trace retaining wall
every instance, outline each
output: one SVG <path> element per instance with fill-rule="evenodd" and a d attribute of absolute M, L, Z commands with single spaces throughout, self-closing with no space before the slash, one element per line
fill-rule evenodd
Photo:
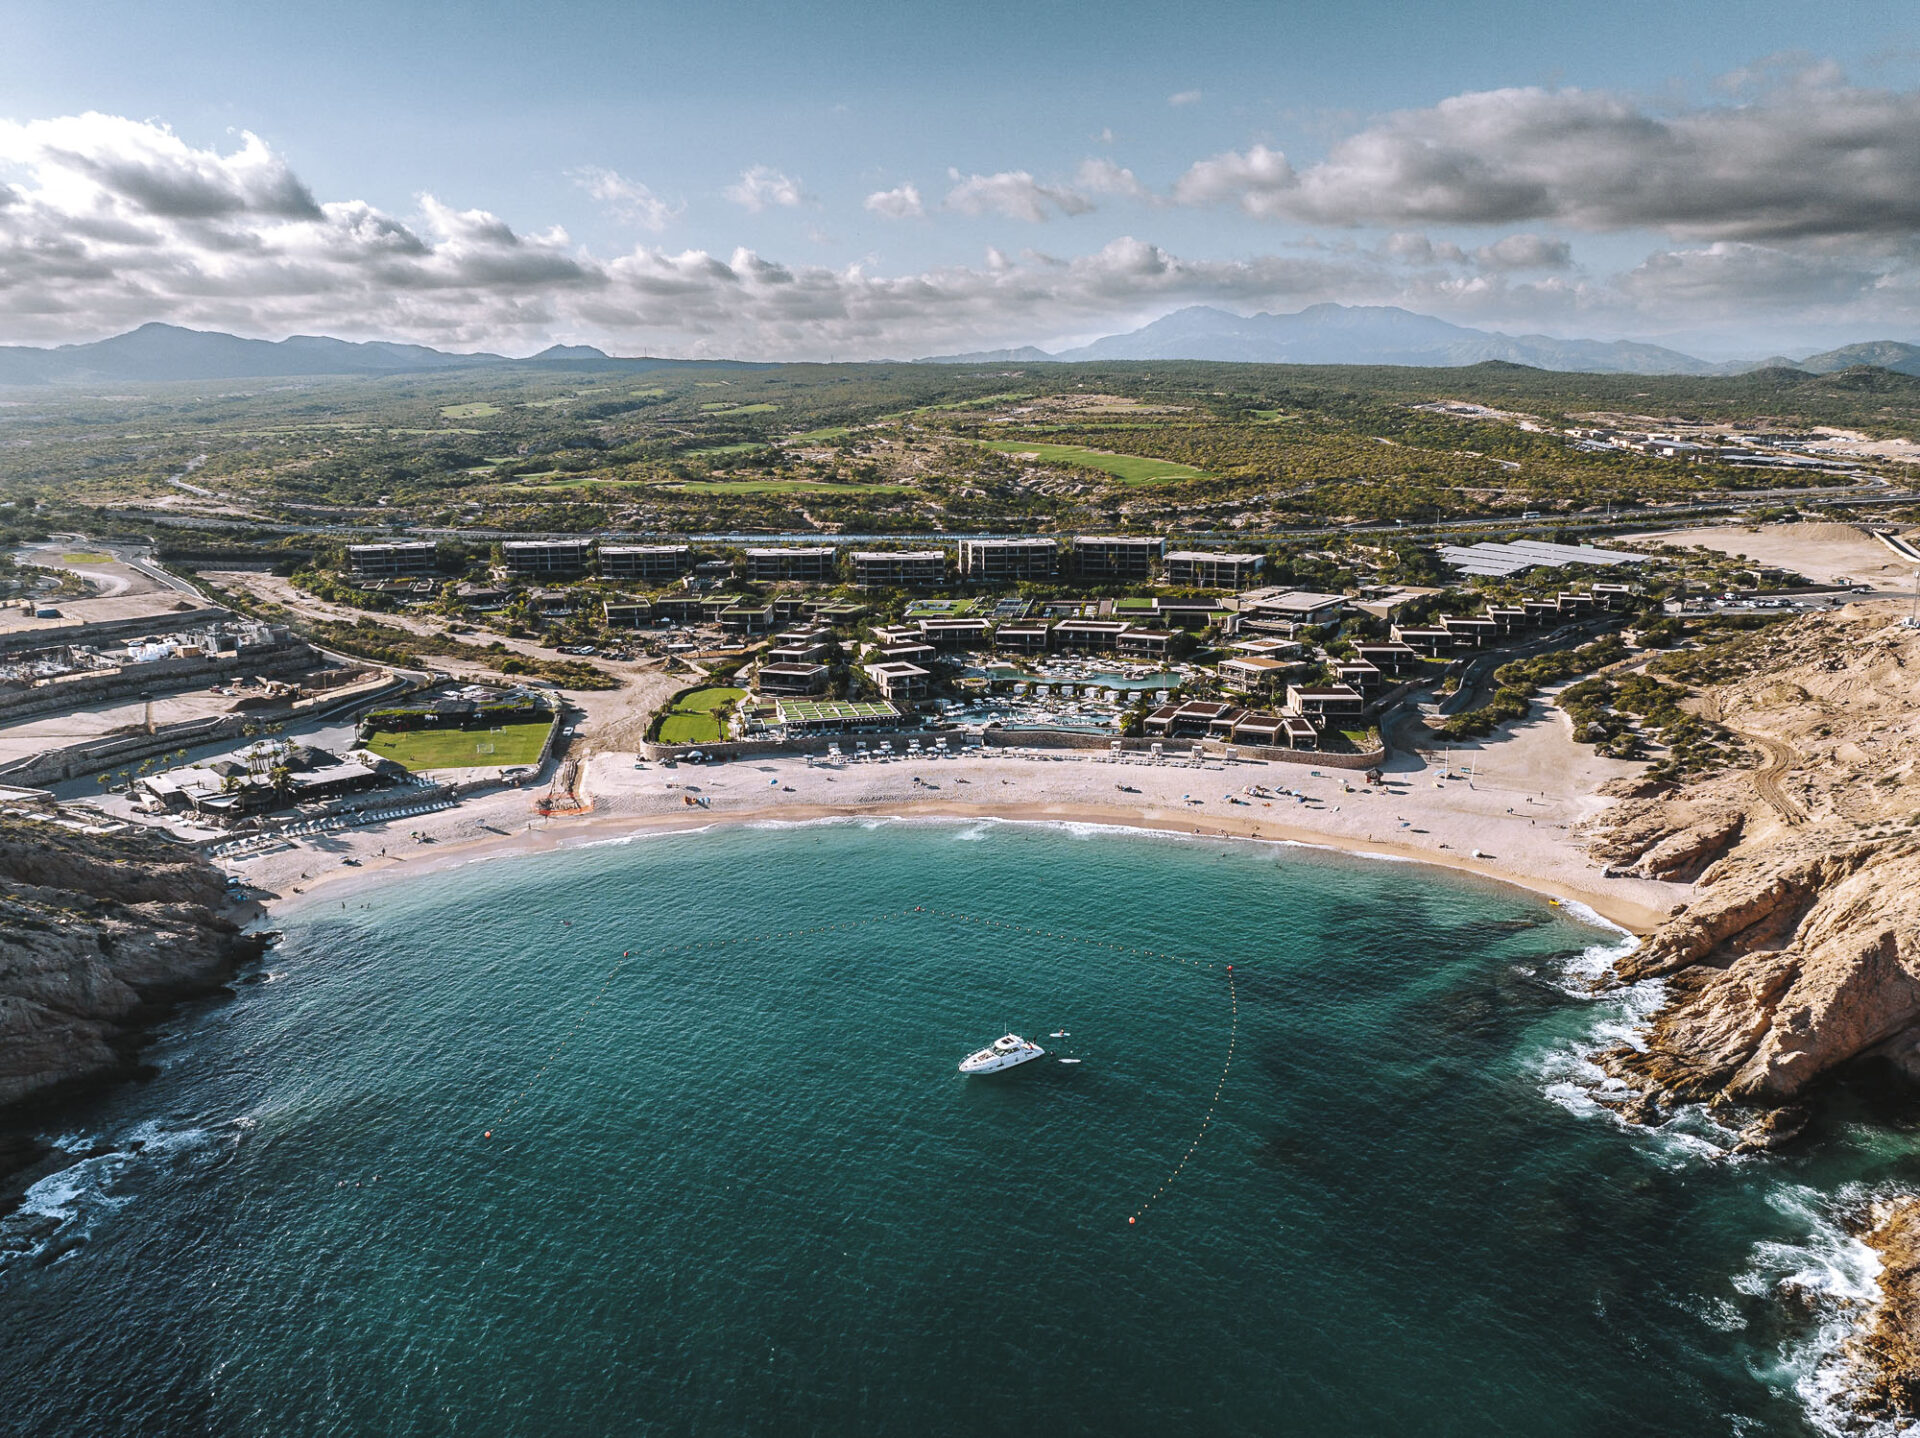
<path fill-rule="evenodd" d="M 309 670 L 321 662 L 318 652 L 298 641 L 281 644 L 248 646 L 230 654 L 156 660 L 103 671 L 87 671 L 18 689 L 0 689 L 0 722 L 12 722 L 45 713 L 60 712 L 150 693 L 174 692 L 242 673 L 272 676 Z"/>
<path fill-rule="evenodd" d="M 91 645 L 153 634 L 177 633 L 205 628 L 212 623 L 230 621 L 234 613 L 225 607 L 190 606 L 185 609 L 123 619 L 91 621 L 47 621 L 44 625 L 0 634 L 0 656 L 41 648 L 76 644 Z"/>

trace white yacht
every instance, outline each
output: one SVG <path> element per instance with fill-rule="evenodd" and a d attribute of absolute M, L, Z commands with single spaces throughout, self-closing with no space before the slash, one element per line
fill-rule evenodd
<path fill-rule="evenodd" d="M 982 1074 L 998 1072 L 1044 1056 L 1045 1049 L 1015 1034 L 1007 1034 L 989 1046 L 970 1055 L 957 1066 L 962 1074 Z"/>

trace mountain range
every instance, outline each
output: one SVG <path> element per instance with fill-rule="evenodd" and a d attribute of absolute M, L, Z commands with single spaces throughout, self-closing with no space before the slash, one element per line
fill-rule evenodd
<path fill-rule="evenodd" d="M 1458 366 L 1499 360 L 1548 370 L 1635 374 L 1730 375 L 1768 368 L 1791 368 L 1821 374 L 1870 365 L 1920 377 L 1920 346 L 1891 340 L 1864 342 L 1803 357 L 1714 363 L 1654 344 L 1497 333 L 1469 328 L 1396 307 L 1318 304 L 1296 313 L 1240 315 L 1201 305 L 1178 310 L 1138 329 L 1057 353 L 1029 347 L 934 357 L 919 363 L 972 364 L 1190 360 L 1256 363 Z M 451 353 L 420 345 L 307 336 L 267 341 L 153 323 L 107 340 L 48 348 L 0 345 L 0 387 L 69 383 L 237 380 L 326 375 L 369 376 L 440 370 L 504 367 L 635 372 L 665 368 L 750 369 L 767 367 L 751 362 L 612 357 L 589 345 L 556 345 L 524 359 L 489 353 Z"/>
<path fill-rule="evenodd" d="M 1507 334 L 1465 327 L 1393 306 L 1345 306 L 1325 302 L 1294 313 L 1241 316 L 1212 307 L 1194 306 L 1175 311 L 1141 328 L 1053 354 L 1033 347 L 937 357 L 924 362 L 966 364 L 1146 360 L 1204 360 L 1257 363 L 1461 366 L 1497 360 L 1551 370 L 1635 374 L 1726 375 L 1782 366 L 1822 374 L 1868 364 L 1920 376 L 1920 346 L 1894 341 L 1865 342 L 1797 359 L 1775 356 L 1757 360 L 1714 363 L 1656 344 Z"/>
<path fill-rule="evenodd" d="M 275 343 L 152 322 L 130 332 L 95 342 L 47 348 L 0 346 L 0 385 L 33 386 L 58 383 L 232 380 L 324 375 L 369 376 L 448 369 L 511 366 L 637 371 L 667 367 L 754 368 L 744 362 L 614 358 L 591 346 L 558 345 L 521 360 L 490 353 L 450 353 L 424 346 L 379 341 L 353 342 L 319 336 L 295 336 Z"/>

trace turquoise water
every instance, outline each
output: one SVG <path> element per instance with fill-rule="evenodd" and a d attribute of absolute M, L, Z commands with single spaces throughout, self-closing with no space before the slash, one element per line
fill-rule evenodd
<path fill-rule="evenodd" d="M 0 1426 L 29 1434 L 945 1434 L 1016 1428 L 1052 1434 L 1805 1434 L 1818 1354 L 1859 1261 L 1827 1219 L 1834 1196 L 1912 1175 L 1911 1144 L 1879 1123 L 1841 1123 L 1804 1160 L 1713 1164 L 1690 1138 L 1622 1132 L 1563 1084 L 1579 1044 L 1616 1013 L 1562 991 L 1615 938 L 1521 892 L 1420 868 L 1285 848 L 1012 825 L 847 823 L 681 835 L 468 866 L 298 914 L 262 980 L 183 1016 L 155 1047 L 160 1075 L 72 1116 L 72 1131 L 112 1146 L 38 1188 L 0 1236 Z M 995 1080 L 961 1079 L 957 1059 L 1010 1028 L 1083 1062 L 1043 1060 Z M 1829 1296 L 1810 1316 L 1778 1300 L 1787 1273 Z"/>

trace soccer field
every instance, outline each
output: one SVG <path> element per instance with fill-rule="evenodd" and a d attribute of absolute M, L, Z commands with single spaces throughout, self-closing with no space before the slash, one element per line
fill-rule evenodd
<path fill-rule="evenodd" d="M 535 721 L 508 724 L 496 729 L 377 732 L 364 747 L 413 771 L 476 767 L 502 767 L 532 764 L 540 754 L 552 721 Z"/>

